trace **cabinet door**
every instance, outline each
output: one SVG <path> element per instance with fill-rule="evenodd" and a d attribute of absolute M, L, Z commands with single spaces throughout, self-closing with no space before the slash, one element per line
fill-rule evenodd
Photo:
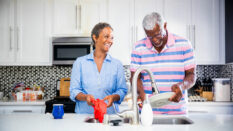
<path fill-rule="evenodd" d="M 223 64 L 224 62 L 224 58 L 222 58 L 224 52 L 220 51 L 224 44 L 220 44 L 219 39 L 219 11 L 219 0 L 192 0 L 192 20 L 194 27 L 193 27 L 195 55 L 196 55 L 197 63 L 200 64 Z"/>
<path fill-rule="evenodd" d="M 0 109 L 0 114 L 12 114 L 21 113 L 19 114 L 23 113 L 27 113 L 28 115 L 28 113 L 39 114 L 44 114 L 45 112 L 45 106 L 26 106 L 24 105 L 20 106 L 22 105 L 16 106 L 18 105 L 14 106 L 16 105 L 13 105 L 9 106 L 0 106 L 1 110 Z"/>
<path fill-rule="evenodd" d="M 80 25 L 80 12 L 79 12 L 81 8 L 79 3 L 78 0 L 53 0 L 53 34 L 64 34 L 62 35 L 69 34 L 77 34 L 79 29 L 81 28 Z"/>
<path fill-rule="evenodd" d="M 17 59 L 19 64 L 24 65 L 44 65 L 49 64 L 49 59 L 50 57 L 49 52 L 50 48 L 49 41 L 49 31 L 45 29 L 48 28 L 46 19 L 47 17 L 46 13 L 47 9 L 46 8 L 46 4 L 47 0 L 18 0 L 17 3 L 17 34 L 18 38 L 17 45 Z"/>
<path fill-rule="evenodd" d="M 167 22 L 167 28 L 169 32 L 173 33 L 182 37 L 189 38 L 190 33 L 189 33 L 191 18 L 191 1 L 189 0 L 165 0 L 164 3 L 164 17 Z"/>
<path fill-rule="evenodd" d="M 108 17 L 109 15 L 108 21 L 112 27 L 113 28 L 114 40 L 112 47 L 110 49 L 110 53 L 113 57 L 118 59 L 125 65 L 129 65 L 130 63 L 130 59 L 131 49 L 133 42 L 133 15 L 131 15 L 133 12 L 133 3 L 132 5 L 133 0 L 109 0 L 109 7 L 108 5 L 109 13 Z M 120 11 L 121 13 L 118 12 Z"/>
<path fill-rule="evenodd" d="M 0 48 L 0 64 L 2 65 L 6 65 L 10 63 L 14 62 L 14 46 L 15 48 L 14 41 L 14 2 L 11 0 L 0 0 Z"/>
<path fill-rule="evenodd" d="M 158 12 L 162 14 L 163 14 L 163 1 L 161 0 L 135 0 L 134 15 L 135 19 L 134 17 L 135 28 L 134 26 L 135 37 L 135 41 L 133 42 L 135 42 L 145 37 L 146 35 L 142 25 L 143 18 L 148 14 L 152 12 Z"/>
<path fill-rule="evenodd" d="M 79 21 L 81 22 L 79 26 L 80 26 L 82 36 L 83 35 L 85 35 L 90 36 L 91 32 L 91 31 L 96 24 L 100 22 L 105 22 L 107 19 L 107 1 L 105 0 L 80 0 L 80 2 L 81 6 L 79 12 L 80 10 L 80 19 Z"/>

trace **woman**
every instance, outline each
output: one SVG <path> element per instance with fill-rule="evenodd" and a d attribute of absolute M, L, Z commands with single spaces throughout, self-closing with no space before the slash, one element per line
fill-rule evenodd
<path fill-rule="evenodd" d="M 70 95 L 71 99 L 76 102 L 76 106 L 75 111 L 77 113 L 84 113 L 93 114 L 94 112 L 92 105 L 91 99 L 97 99 L 97 98 L 101 99 L 106 100 L 107 104 L 107 114 L 111 114 L 115 113 L 114 109 L 112 106 L 112 102 L 116 103 L 116 109 L 118 110 L 117 104 L 120 104 L 127 92 L 127 89 L 125 80 L 123 67 L 120 61 L 111 57 L 108 52 L 113 43 L 113 29 L 109 24 L 105 23 L 98 23 L 93 29 L 91 35 L 95 48 L 93 52 L 85 56 L 77 58 L 73 65 L 71 76 Z"/>

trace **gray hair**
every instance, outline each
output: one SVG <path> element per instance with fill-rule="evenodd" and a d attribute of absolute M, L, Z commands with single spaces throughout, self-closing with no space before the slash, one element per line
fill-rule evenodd
<path fill-rule="evenodd" d="M 160 14 L 156 12 L 153 12 L 149 14 L 144 17 L 143 22 L 143 28 L 146 30 L 153 30 L 153 28 L 154 28 L 157 23 L 163 31 L 164 27 L 163 27 L 165 22 L 164 18 Z"/>

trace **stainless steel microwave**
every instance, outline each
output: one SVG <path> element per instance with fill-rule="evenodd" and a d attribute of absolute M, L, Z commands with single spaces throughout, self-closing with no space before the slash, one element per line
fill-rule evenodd
<path fill-rule="evenodd" d="M 54 37 L 52 41 L 53 63 L 53 65 L 72 65 L 77 58 L 88 54 L 93 51 L 93 48 L 92 41 L 91 37 Z"/>

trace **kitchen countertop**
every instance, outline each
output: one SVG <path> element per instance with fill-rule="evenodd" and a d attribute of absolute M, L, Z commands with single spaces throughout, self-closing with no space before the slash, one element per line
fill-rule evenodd
<path fill-rule="evenodd" d="M 195 123 L 188 125 L 153 125 L 149 127 L 145 127 L 141 125 L 137 125 L 123 124 L 121 126 L 117 126 L 105 125 L 101 123 L 84 123 L 85 118 L 89 117 L 94 115 L 68 114 L 64 115 L 63 119 L 54 119 L 50 113 L 48 114 L 10 114 L 0 115 L 0 130 L 3 131 L 16 131 L 14 130 L 21 131 L 78 131 L 76 130 L 84 131 L 88 130 L 103 131 L 125 131 L 134 130 L 143 131 L 141 130 L 153 131 L 157 130 L 162 131 L 171 131 L 169 130 L 176 131 L 204 131 L 208 130 L 213 131 L 229 131 L 233 129 L 233 115 L 225 115 L 205 113 L 191 113 L 187 116 Z"/>
<path fill-rule="evenodd" d="M 31 106 L 29 105 L 36 106 L 41 106 L 45 105 L 45 100 L 38 100 L 36 101 L 0 101 L 0 106 Z"/>
<path fill-rule="evenodd" d="M 29 101 L 1 101 L 0 99 L 0 106 L 3 105 L 45 105 L 45 102 L 46 100 Z M 233 106 L 233 102 L 213 102 L 209 101 L 211 102 L 188 102 L 188 105 L 193 106 L 201 106 L 199 105 L 204 106 Z M 127 106 L 128 106 L 127 102 L 122 102 L 122 104 L 120 105 Z"/>
<path fill-rule="evenodd" d="M 207 106 L 216 106 L 214 105 L 219 106 L 233 106 L 233 102 L 217 102 L 209 101 L 207 102 L 189 102 L 188 105 L 195 106 L 200 106 L 198 105 Z"/>

